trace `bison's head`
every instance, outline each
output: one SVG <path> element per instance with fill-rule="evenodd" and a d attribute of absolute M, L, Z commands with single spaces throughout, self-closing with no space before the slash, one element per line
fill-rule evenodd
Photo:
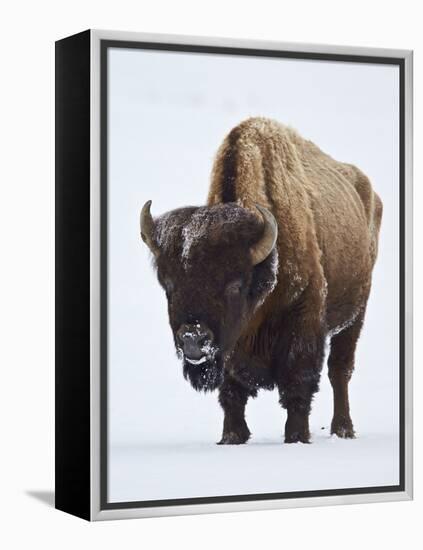
<path fill-rule="evenodd" d="M 195 389 L 206 391 L 216 389 L 222 381 L 225 359 L 230 355 L 253 313 L 275 287 L 277 273 L 277 251 L 275 245 L 277 237 L 277 226 L 274 216 L 266 209 L 258 205 L 255 213 L 234 203 L 221 204 L 209 207 L 188 207 L 175 210 L 153 219 L 150 212 L 151 200 L 141 210 L 141 236 L 154 255 L 158 278 L 167 295 L 169 318 L 178 355 L 183 361 L 184 375 Z"/>

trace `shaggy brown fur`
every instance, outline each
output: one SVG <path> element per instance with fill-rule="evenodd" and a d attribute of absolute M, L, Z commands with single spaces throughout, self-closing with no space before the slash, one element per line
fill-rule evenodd
<path fill-rule="evenodd" d="M 219 150 L 214 165 L 208 200 L 210 206 L 231 200 L 253 211 L 256 203 L 271 209 L 278 223 L 279 233 L 278 237 L 279 271 L 277 287 L 245 329 L 237 345 L 249 356 L 259 356 L 267 364 L 274 349 L 275 339 L 281 339 L 281 314 L 290 320 L 286 328 L 291 333 L 301 335 L 301 341 L 313 341 L 315 334 L 331 334 L 331 352 L 329 358 L 329 375 L 334 391 L 334 417 L 331 431 L 345 437 L 352 437 L 354 433 L 349 413 L 347 385 L 353 369 L 355 348 L 363 320 L 371 283 L 372 270 L 377 255 L 378 237 L 382 213 L 382 204 L 366 176 L 357 167 L 336 161 L 286 126 L 265 118 L 252 118 L 243 122 L 229 133 Z M 306 425 L 302 436 L 299 440 L 308 440 Z M 302 362 L 303 350 L 299 349 L 298 361 Z M 281 388 L 281 399 L 284 404 L 285 392 Z M 289 344 L 295 348 L 295 341 Z"/>
<path fill-rule="evenodd" d="M 281 404 L 287 411 L 285 442 L 309 442 L 309 416 L 313 395 L 318 389 L 326 339 L 330 338 L 329 375 L 334 394 L 334 412 L 331 431 L 341 437 L 354 437 L 348 399 L 348 383 L 354 367 L 355 348 L 363 321 L 376 257 L 382 205 L 365 175 L 353 166 L 336 161 L 291 129 L 269 119 L 253 118 L 241 123 L 229 133 L 219 150 L 214 164 L 207 206 L 179 208 L 152 220 L 149 202 L 144 206 L 141 217 L 141 236 L 153 252 L 159 281 L 168 296 L 169 319 L 178 353 L 183 361 L 183 373 L 196 390 L 209 391 L 219 388 L 219 401 L 225 413 L 221 444 L 244 444 L 251 435 L 245 420 L 245 406 L 249 397 L 255 397 L 259 388 L 278 388 Z M 255 205 L 267 208 L 275 217 L 279 236 L 274 246 L 275 223 L 270 213 L 271 224 L 264 222 Z"/>

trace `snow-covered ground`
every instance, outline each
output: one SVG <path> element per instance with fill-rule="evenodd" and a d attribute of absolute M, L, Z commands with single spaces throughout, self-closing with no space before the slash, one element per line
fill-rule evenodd
<path fill-rule="evenodd" d="M 313 444 L 283 444 L 278 440 L 254 438 L 246 445 L 236 446 L 222 446 L 208 442 L 161 443 L 151 444 L 145 443 L 139 446 L 115 446 L 110 454 L 112 475 L 109 487 L 109 498 L 110 502 L 248 494 L 384 486 L 398 483 L 398 438 L 385 434 L 366 435 L 354 440 L 341 440 L 322 431 L 314 435 Z"/>
<path fill-rule="evenodd" d="M 109 377 L 109 498 L 113 501 L 140 500 L 356 487 L 398 484 L 398 438 L 398 303 L 398 68 L 386 65 L 227 57 L 114 49 L 109 52 L 110 67 L 109 84 L 109 241 L 108 245 Z M 227 131 L 248 116 L 267 116 L 292 126 L 336 159 L 356 164 L 369 176 L 384 205 L 379 251 L 366 319 L 358 347 L 355 372 L 350 385 L 352 417 L 358 436 L 356 440 L 334 440 L 329 437 L 333 395 L 324 368 L 320 392 L 315 399 L 311 419 L 313 444 L 281 444 L 285 413 L 278 404 L 277 392 L 263 392 L 247 405 L 247 419 L 254 437 L 245 447 L 216 446 L 221 434 L 222 414 L 215 395 L 197 394 L 182 377 L 182 368 L 176 357 L 168 322 L 166 299 L 151 268 L 148 251 L 139 237 L 139 210 L 151 198 L 153 216 L 177 207 L 205 204 L 213 156 Z"/>
<path fill-rule="evenodd" d="M 262 392 L 247 404 L 247 420 L 253 435 L 247 445 L 225 446 L 216 445 L 221 432 L 223 415 L 218 405 L 216 394 L 199 395 L 183 380 L 181 372 L 175 372 L 173 397 L 166 386 L 149 400 L 145 394 L 139 408 L 144 414 L 129 423 L 134 435 L 131 442 L 118 441 L 116 436 L 119 428 L 115 418 L 112 424 L 114 437 L 109 452 L 109 500 L 113 502 L 157 499 L 281 492 L 395 485 L 399 483 L 399 438 L 395 428 L 396 420 L 392 410 L 374 407 L 371 401 L 364 398 L 374 381 L 364 373 L 351 383 L 352 414 L 358 437 L 353 440 L 342 440 L 329 434 L 332 405 L 332 391 L 324 370 L 321 383 L 321 390 L 316 396 L 311 417 L 312 444 L 283 444 L 283 430 L 286 414 L 277 402 L 277 392 Z M 379 386 L 374 389 L 374 401 L 387 404 L 388 387 Z"/>

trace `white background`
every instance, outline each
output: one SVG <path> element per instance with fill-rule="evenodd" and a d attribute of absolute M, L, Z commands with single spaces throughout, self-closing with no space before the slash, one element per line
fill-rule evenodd
<path fill-rule="evenodd" d="M 109 191 L 108 212 L 109 236 L 108 258 L 109 378 L 109 498 L 111 502 L 157 499 L 390 485 L 399 483 L 398 392 L 399 361 L 398 330 L 398 229 L 399 71 L 398 66 L 208 55 L 112 48 L 108 54 L 109 133 L 108 156 Z M 357 350 L 356 369 L 350 387 L 352 416 L 358 436 L 353 442 L 330 438 L 329 430 L 332 413 L 332 389 L 323 368 L 320 392 L 314 401 L 311 417 L 312 445 L 281 446 L 285 413 L 278 404 L 278 392 L 263 392 L 247 405 L 247 421 L 254 435 L 246 447 L 215 447 L 222 428 L 223 414 L 217 402 L 217 393 L 199 396 L 183 378 L 181 362 L 177 359 L 168 320 L 166 297 L 151 268 L 150 253 L 139 237 L 139 210 L 146 199 L 152 199 L 154 215 L 179 206 L 204 204 L 208 190 L 213 157 L 225 134 L 240 121 L 256 115 L 271 117 L 294 127 L 306 138 L 311 139 L 336 159 L 355 164 L 367 174 L 384 205 L 379 251 L 365 323 Z"/>
<path fill-rule="evenodd" d="M 415 413 L 416 434 L 415 443 L 415 502 L 305 509 L 148 520 L 125 521 L 91 525 L 54 510 L 28 494 L 36 492 L 48 501 L 53 487 L 53 428 L 54 424 L 53 389 L 54 355 L 53 326 L 54 296 L 53 289 L 54 257 L 53 224 L 54 70 L 54 40 L 89 27 L 139 31 L 213 35 L 293 41 L 415 48 L 415 97 L 422 96 L 421 28 L 417 2 L 372 2 L 357 0 L 354 4 L 330 1 L 284 3 L 280 1 L 244 2 L 144 2 L 47 2 L 35 2 L 18 2 L 1 7 L 2 77 L 0 112 L 2 142 L 0 219 L 2 260 L 0 295 L 2 330 L 1 350 L 2 380 L 0 387 L 0 409 L 2 421 L 1 518 L 0 542 L 7 548 L 35 547 L 56 548 L 94 547 L 115 548 L 149 547 L 221 548 L 236 544 L 248 548 L 272 546 L 356 549 L 359 545 L 396 548 L 400 546 L 417 547 L 421 541 L 422 489 L 422 440 L 419 425 L 422 419 L 422 401 L 416 398 Z M 415 151 L 423 148 L 420 103 L 415 110 Z M 415 329 L 417 344 L 423 327 L 419 305 L 422 299 L 420 288 L 416 286 Z M 417 397 L 421 388 L 421 352 L 415 347 L 415 384 Z M 417 154 L 415 203 L 421 205 L 422 166 Z M 421 247 L 416 247 L 415 278 L 421 281 Z M 416 207 L 416 243 L 423 227 Z"/>

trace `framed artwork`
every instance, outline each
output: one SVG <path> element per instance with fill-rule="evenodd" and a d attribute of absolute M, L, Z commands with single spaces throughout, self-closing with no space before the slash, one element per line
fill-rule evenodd
<path fill-rule="evenodd" d="M 89 30 L 56 42 L 56 508 L 90 520 L 412 499 L 412 52 L 405 51 L 144 34 Z"/>

